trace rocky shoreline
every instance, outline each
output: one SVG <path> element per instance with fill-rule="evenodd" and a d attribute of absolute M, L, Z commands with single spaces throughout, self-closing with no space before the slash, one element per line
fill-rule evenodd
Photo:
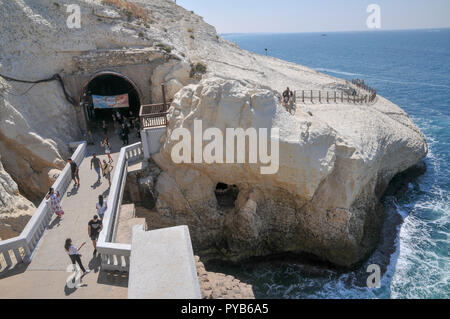
<path fill-rule="evenodd" d="M 205 267 L 198 256 L 195 256 L 197 271 L 201 292 L 204 299 L 255 299 L 255 297 L 251 285 L 242 282 L 230 275 L 227 275 L 222 273 L 206 271 Z"/>

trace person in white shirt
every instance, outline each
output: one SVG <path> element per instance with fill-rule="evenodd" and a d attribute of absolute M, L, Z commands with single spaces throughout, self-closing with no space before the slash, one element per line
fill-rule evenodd
<path fill-rule="evenodd" d="M 72 263 L 75 267 L 75 263 L 79 263 L 78 264 L 83 273 L 83 275 L 89 273 L 90 271 L 91 270 L 86 270 L 83 265 L 81 260 L 79 250 L 87 243 L 85 242 L 78 248 L 72 244 L 72 240 L 69 238 L 67 239 L 66 239 L 64 247 L 65 249 L 68 253 Z"/>
<path fill-rule="evenodd" d="M 99 195 L 98 198 L 99 201 L 98 202 L 96 205 L 97 214 L 101 220 L 103 220 L 104 214 L 107 208 L 107 204 L 106 201 L 104 201 L 103 195 Z"/>

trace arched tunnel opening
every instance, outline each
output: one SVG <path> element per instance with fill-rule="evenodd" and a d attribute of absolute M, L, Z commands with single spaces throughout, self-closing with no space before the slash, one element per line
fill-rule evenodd
<path fill-rule="evenodd" d="M 104 120 L 110 128 L 113 123 L 113 115 L 121 124 L 125 118 L 135 122 L 138 119 L 141 102 L 141 98 L 137 88 L 132 82 L 125 77 L 114 73 L 102 73 L 92 78 L 83 88 L 81 95 L 80 102 L 84 109 L 88 125 L 91 130 L 96 128 L 100 129 Z"/>

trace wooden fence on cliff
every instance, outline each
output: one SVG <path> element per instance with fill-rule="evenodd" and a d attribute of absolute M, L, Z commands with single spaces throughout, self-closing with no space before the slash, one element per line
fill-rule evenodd
<path fill-rule="evenodd" d="M 361 104 L 372 103 L 375 99 L 377 95 L 376 90 L 372 88 L 365 84 L 363 80 L 357 79 L 352 80 L 352 84 L 356 86 L 359 90 L 338 91 L 318 90 L 298 90 L 294 91 L 294 103 L 300 103 L 304 104 L 309 103 L 346 103 Z"/>

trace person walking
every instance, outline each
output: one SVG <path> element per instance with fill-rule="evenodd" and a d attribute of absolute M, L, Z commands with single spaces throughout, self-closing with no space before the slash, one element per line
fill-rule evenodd
<path fill-rule="evenodd" d="M 75 187 L 80 186 L 79 170 L 77 165 L 73 160 L 69 158 L 68 161 L 70 165 L 71 168 L 72 180 L 74 180 L 75 184 L 74 185 Z"/>
<path fill-rule="evenodd" d="M 55 192 L 53 188 L 50 188 L 48 193 L 46 196 L 46 200 L 50 199 L 50 205 L 53 212 L 54 213 L 59 217 L 63 217 L 61 216 L 65 213 L 64 212 L 61 207 L 60 198 L 60 194 L 58 190 L 55 194 Z"/>
<path fill-rule="evenodd" d="M 86 270 L 83 265 L 81 260 L 81 256 L 79 252 L 82 247 L 87 243 L 85 242 L 78 248 L 72 244 L 72 240 L 70 238 L 66 239 L 64 247 L 65 249 L 68 253 L 71 261 L 75 268 L 75 265 L 77 262 L 84 275 L 90 272 L 90 270 Z"/>
<path fill-rule="evenodd" d="M 91 160 L 91 164 L 90 169 L 92 170 L 93 166 L 98 176 L 97 182 L 100 183 L 101 179 L 101 162 L 99 158 L 97 158 L 95 152 Z"/>
<path fill-rule="evenodd" d="M 113 159 L 111 155 L 111 146 L 109 142 L 108 138 L 105 138 L 103 142 L 101 142 L 101 147 L 104 147 L 105 149 L 105 153 L 108 157 L 110 163 L 113 162 Z"/>
<path fill-rule="evenodd" d="M 94 250 L 93 255 L 95 256 L 97 252 L 97 250 L 96 246 L 99 235 L 103 227 L 102 222 L 102 220 L 96 215 L 94 215 L 92 220 L 89 221 L 88 226 L 88 234 L 91 239 L 93 243 Z"/>
<path fill-rule="evenodd" d="M 107 137 L 108 133 L 108 125 L 107 125 L 105 120 L 103 120 L 102 123 L 102 127 L 104 134 L 105 138 Z"/>
<path fill-rule="evenodd" d="M 121 122 L 122 124 L 122 118 L 121 114 L 117 109 L 115 114 L 116 118 L 120 125 Z"/>
<path fill-rule="evenodd" d="M 108 180 L 109 184 L 109 186 L 111 186 L 111 182 L 110 178 L 111 172 L 113 168 L 113 166 L 109 163 L 106 162 L 106 160 L 103 160 L 102 170 L 104 178 Z"/>
<path fill-rule="evenodd" d="M 141 131 L 140 119 L 136 119 L 135 121 L 136 135 L 140 140 L 141 136 L 140 129 Z"/>
<path fill-rule="evenodd" d="M 293 92 L 291 91 L 289 87 L 287 87 L 287 89 L 282 93 L 283 99 L 283 103 L 285 106 L 288 105 L 293 96 Z"/>
<path fill-rule="evenodd" d="M 121 128 L 120 135 L 123 142 L 123 145 L 128 145 L 129 143 L 129 139 L 128 134 L 129 136 L 129 130 L 128 126 L 124 123 L 122 123 Z"/>
<path fill-rule="evenodd" d="M 102 221 L 104 217 L 104 213 L 105 213 L 107 208 L 107 204 L 103 197 L 103 195 L 99 195 L 98 198 L 98 202 L 96 205 L 97 214 Z"/>

